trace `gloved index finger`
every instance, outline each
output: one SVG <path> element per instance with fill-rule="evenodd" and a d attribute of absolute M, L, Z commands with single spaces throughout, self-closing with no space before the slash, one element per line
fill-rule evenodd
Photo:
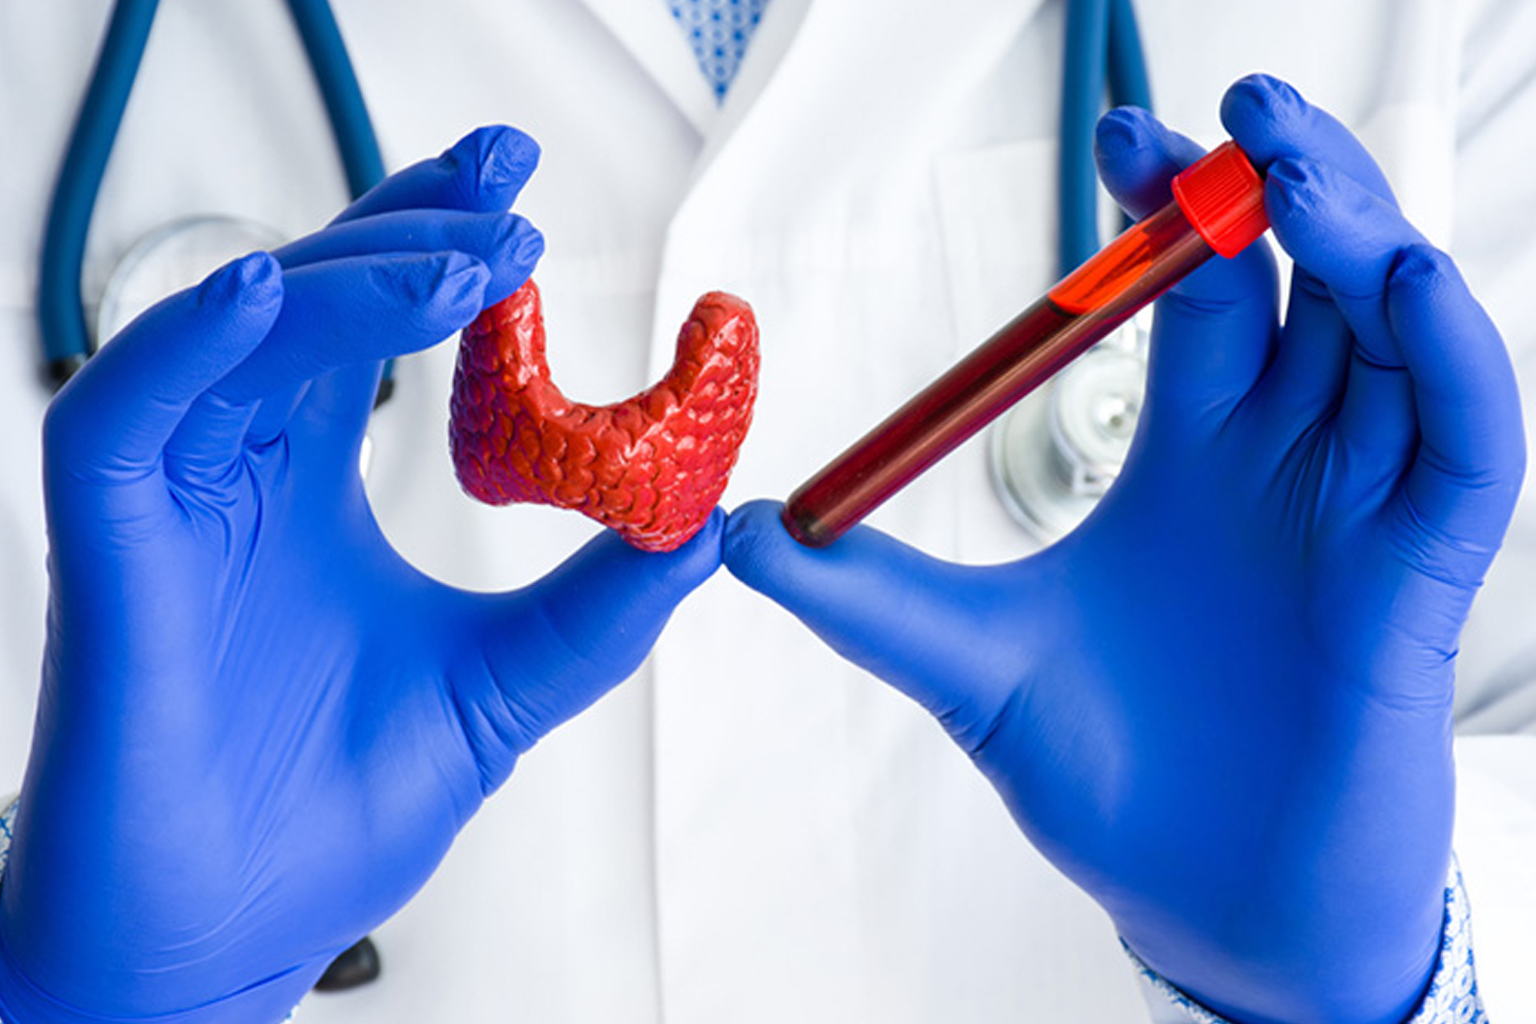
<path fill-rule="evenodd" d="M 1388 276 L 1396 256 L 1407 246 L 1423 242 L 1423 236 L 1387 201 L 1335 166 L 1306 158 L 1287 158 L 1271 164 L 1266 181 L 1266 206 L 1276 238 L 1299 266 L 1324 284 L 1352 330 L 1358 347 L 1375 365 L 1398 366 L 1403 362 L 1386 320 L 1385 294 Z"/>
<path fill-rule="evenodd" d="M 384 254 L 324 262 L 284 272 L 285 303 L 277 322 L 261 345 L 210 390 L 230 403 L 244 403 L 283 393 L 342 366 L 371 362 L 428 348 L 469 323 L 482 308 L 491 273 L 482 262 L 461 252 L 424 254 Z"/>
<path fill-rule="evenodd" d="M 433 252 L 457 251 L 476 257 L 489 268 L 493 277 L 486 296 L 488 305 L 503 300 L 526 281 L 531 264 L 524 246 L 542 247 L 538 232 L 524 217 L 504 212 L 478 213 L 415 209 L 381 214 L 327 228 L 277 249 L 272 253 L 286 269 L 351 257 L 364 257 L 380 253 Z"/>
<path fill-rule="evenodd" d="M 537 144 L 530 136 L 507 126 L 486 126 L 469 133 L 437 158 L 421 161 L 390 176 L 355 201 L 331 222 L 342 223 L 382 213 L 415 208 L 462 210 L 472 212 L 495 212 L 509 209 L 537 166 L 540 152 Z"/>
<path fill-rule="evenodd" d="M 1272 165 L 1266 185 L 1267 204 L 1276 235 L 1295 260 L 1325 284 L 1352 329 L 1357 350 L 1376 367 L 1405 367 L 1412 380 L 1413 410 L 1421 438 L 1406 485 L 1420 530 L 1485 563 L 1501 538 L 1524 469 L 1524 434 L 1513 370 L 1497 330 L 1470 294 L 1448 257 L 1431 247 L 1396 208 L 1335 168 L 1304 159 L 1287 159 Z"/>
<path fill-rule="evenodd" d="M 1368 151 L 1347 128 L 1327 112 L 1308 103 L 1293 86 L 1272 76 L 1258 74 L 1245 77 L 1229 88 L 1221 103 L 1221 119 L 1226 130 L 1261 171 L 1276 161 L 1305 157 L 1333 166 L 1394 207 L 1398 205 L 1387 178 Z"/>

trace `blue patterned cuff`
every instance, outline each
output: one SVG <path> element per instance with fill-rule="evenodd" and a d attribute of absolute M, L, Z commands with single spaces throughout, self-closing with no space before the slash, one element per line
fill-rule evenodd
<path fill-rule="evenodd" d="M 8 862 L 9 853 L 13 832 L 13 825 L 19 804 L 19 798 L 12 798 L 0 813 L 0 878 L 2 878 Z M 4 1020 L 0 1017 L 0 1024 L 4 1024 Z"/>
<path fill-rule="evenodd" d="M 0 875 L 3 875 L 7 864 L 13 829 L 13 824 L 19 804 L 19 798 L 12 798 L 0 813 Z"/>
<path fill-rule="evenodd" d="M 1453 859 L 1445 889 L 1446 908 L 1440 955 L 1434 974 L 1419 1007 L 1405 1024 L 1487 1024 L 1488 1019 L 1477 989 L 1471 938 L 1470 911 L 1458 866 Z M 1173 986 L 1149 967 L 1125 946 L 1140 981 L 1143 996 L 1149 1008 L 1153 1024 L 1231 1024 L 1228 1020 L 1209 1010 Z"/>

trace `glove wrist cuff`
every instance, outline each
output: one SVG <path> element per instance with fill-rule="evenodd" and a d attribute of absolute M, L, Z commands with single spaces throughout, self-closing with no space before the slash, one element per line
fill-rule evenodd
<path fill-rule="evenodd" d="M 21 972 L 4 940 L 4 930 L 0 928 L 0 1024 L 215 1024 L 272 1024 L 291 1015 L 293 1000 L 288 976 L 274 978 L 211 1004 L 172 1013 L 130 1018 L 101 1016 L 76 1009 L 61 1003 L 37 987 Z M 12 800 L 0 805 L 0 892 L 4 886 L 4 878 L 19 800 Z"/>
<path fill-rule="evenodd" d="M 1474 966 L 1469 905 L 1458 866 L 1453 857 L 1447 877 L 1444 893 L 1445 909 L 1439 953 L 1431 979 L 1417 1007 L 1403 1024 L 1486 1024 L 1488 1019 L 1478 991 Z M 1173 985 L 1142 961 L 1122 938 L 1122 946 L 1136 971 L 1153 1024 L 1238 1024 L 1206 1007 Z"/>

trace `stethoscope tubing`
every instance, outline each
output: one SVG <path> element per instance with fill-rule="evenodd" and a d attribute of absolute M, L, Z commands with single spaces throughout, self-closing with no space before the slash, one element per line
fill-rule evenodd
<path fill-rule="evenodd" d="M 81 291 L 81 275 L 86 241 L 96 200 L 157 11 L 158 0 L 116 0 L 57 178 L 46 223 L 39 272 L 38 317 L 48 382 L 56 389 L 83 366 L 92 349 Z M 328 0 L 286 0 L 315 77 L 342 160 L 350 194 L 356 198 L 384 178 L 384 166 L 373 126 L 351 61 Z"/>
<path fill-rule="evenodd" d="M 1148 71 L 1131 0 L 1069 0 L 1066 11 L 1059 160 L 1059 200 L 1058 271 L 1063 277 L 1100 249 L 1098 224 L 1099 186 L 1093 155 L 1094 132 L 1107 91 L 1113 105 L 1133 105 L 1150 110 L 1152 102 Z"/>
<path fill-rule="evenodd" d="M 377 139 L 354 68 L 328 0 L 286 0 L 316 80 L 342 161 L 350 195 L 356 199 L 383 179 L 385 171 Z"/>
<path fill-rule="evenodd" d="M 98 192 L 157 10 L 158 0 L 118 0 L 112 11 L 89 85 L 82 102 L 54 188 L 47 218 L 39 274 L 38 313 L 48 379 L 56 388 L 83 365 L 90 351 L 89 333 L 80 290 L 85 243 Z"/>

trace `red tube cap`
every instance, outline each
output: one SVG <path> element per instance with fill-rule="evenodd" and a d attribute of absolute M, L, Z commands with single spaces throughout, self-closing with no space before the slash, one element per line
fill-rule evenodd
<path fill-rule="evenodd" d="M 1172 182 L 1173 195 L 1185 216 L 1211 248 L 1222 257 L 1234 257 L 1263 234 L 1269 227 L 1263 201 L 1264 183 L 1244 153 L 1229 140 L 1175 177 Z"/>

